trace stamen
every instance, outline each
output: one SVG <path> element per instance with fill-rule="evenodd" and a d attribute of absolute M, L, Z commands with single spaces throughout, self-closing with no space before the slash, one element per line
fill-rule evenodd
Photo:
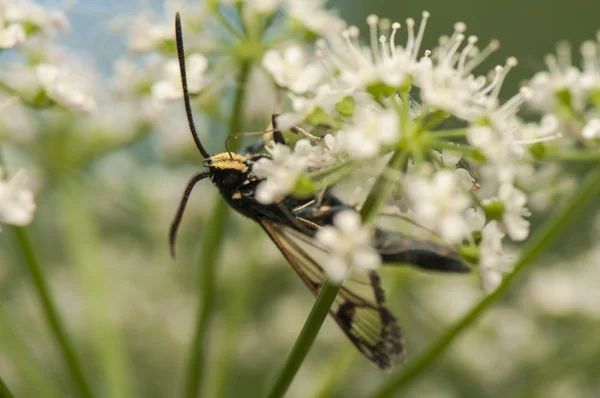
<path fill-rule="evenodd" d="M 583 60 L 583 70 L 586 72 L 593 73 L 598 67 L 598 50 L 595 42 L 589 40 L 584 42 L 581 46 L 581 52 Z"/>
<path fill-rule="evenodd" d="M 558 63 L 555 56 L 551 54 L 549 54 L 544 57 L 544 59 L 549 72 L 553 75 L 560 75 L 561 71 L 558 65 Z"/>
<path fill-rule="evenodd" d="M 457 67 L 457 71 L 462 74 L 466 60 L 471 51 L 478 40 L 478 38 L 477 37 L 472 35 L 468 39 L 468 43 L 465 47 L 461 52 L 458 63 Z"/>
<path fill-rule="evenodd" d="M 414 27 L 415 23 L 413 19 L 411 18 L 407 18 L 406 21 L 407 30 L 408 34 L 408 38 L 406 48 L 407 53 L 411 54 L 415 44 Z"/>
<path fill-rule="evenodd" d="M 564 71 L 572 65 L 571 49 L 571 45 L 566 41 L 562 41 L 557 44 L 556 50 L 558 65 L 560 69 Z"/>
<path fill-rule="evenodd" d="M 352 40 L 353 36 L 354 38 L 354 33 L 359 29 L 355 27 L 357 29 L 352 29 L 353 27 L 350 27 L 342 32 L 342 35 L 347 44 L 353 54 L 354 53 L 356 56 L 358 61 L 364 61 L 364 57 L 365 55 L 360 51 L 359 46 L 355 45 L 355 44 Z"/>
<path fill-rule="evenodd" d="M 490 95 L 495 98 L 497 98 L 503 83 L 505 77 L 513 67 L 517 65 L 518 61 L 517 61 L 516 57 L 509 57 L 506 62 L 505 66 L 504 67 L 503 73 L 500 74 L 499 81 L 495 87 Z"/>
<path fill-rule="evenodd" d="M 396 22 L 392 24 L 392 34 L 391 32 L 389 47 L 390 45 L 390 52 L 392 56 L 395 56 L 395 38 L 397 31 L 401 28 L 401 24 Z"/>
<path fill-rule="evenodd" d="M 378 30 L 377 25 L 380 19 L 375 15 L 369 15 L 367 18 L 367 24 L 369 25 L 370 39 L 371 48 L 375 62 L 378 63 L 380 60 L 378 48 Z"/>
<path fill-rule="evenodd" d="M 522 87 L 519 91 L 519 93 L 515 95 L 505 102 L 500 109 L 501 112 L 507 114 L 515 114 L 518 112 L 519 108 L 526 100 L 531 98 L 532 92 L 528 87 Z"/>
<path fill-rule="evenodd" d="M 383 35 L 381 35 L 379 39 L 379 41 L 381 45 L 381 53 L 384 60 L 390 59 L 390 51 L 388 46 L 386 46 L 386 37 Z"/>
<path fill-rule="evenodd" d="M 500 75 L 502 74 L 504 67 L 500 65 L 497 65 L 494 69 L 494 75 L 493 79 L 488 86 L 483 89 L 478 93 L 482 95 L 487 95 L 498 83 L 500 80 Z"/>
<path fill-rule="evenodd" d="M 453 66 L 454 62 L 453 58 L 465 37 L 463 34 L 459 34 L 455 36 L 454 37 L 454 42 L 452 46 L 441 62 L 444 62 L 449 64 Z M 451 41 L 452 43 L 452 39 L 451 37 Z"/>
<path fill-rule="evenodd" d="M 423 11 L 422 15 L 422 19 L 420 24 L 419 29 L 416 40 L 414 45 L 414 49 L 412 51 L 412 57 L 411 55 L 412 60 L 416 60 L 424 34 L 428 18 L 430 17 L 430 13 L 426 11 Z"/>
<path fill-rule="evenodd" d="M 499 40 L 493 39 L 483 50 L 475 55 L 466 65 L 464 69 L 464 73 L 469 73 L 475 68 L 483 62 L 490 54 L 494 52 L 499 48 L 500 44 Z"/>
<path fill-rule="evenodd" d="M 564 135 L 560 132 L 554 134 L 537 138 L 538 139 L 523 140 L 519 140 L 515 141 L 516 144 L 521 145 L 526 145 L 538 143 L 542 142 L 546 142 L 558 139 L 561 139 Z"/>

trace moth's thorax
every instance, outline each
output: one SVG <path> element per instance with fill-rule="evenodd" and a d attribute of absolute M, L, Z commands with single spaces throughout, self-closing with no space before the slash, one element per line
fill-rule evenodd
<path fill-rule="evenodd" d="M 210 157 L 207 161 L 208 166 L 212 169 L 212 168 L 220 170 L 230 170 L 245 173 L 248 171 L 248 167 L 246 164 L 247 159 L 243 156 L 235 153 L 224 152 Z"/>

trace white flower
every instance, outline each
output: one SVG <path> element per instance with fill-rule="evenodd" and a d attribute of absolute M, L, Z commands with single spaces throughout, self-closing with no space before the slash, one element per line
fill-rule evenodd
<path fill-rule="evenodd" d="M 438 170 L 431 179 L 418 175 L 408 176 L 407 181 L 406 191 L 411 203 L 410 207 L 415 213 L 416 220 L 425 227 L 435 230 L 445 239 L 451 243 L 459 242 L 470 233 L 470 229 L 464 217 L 464 213 L 470 205 L 470 199 L 459 182 L 459 175 L 449 170 Z"/>
<path fill-rule="evenodd" d="M 287 88 L 291 91 L 298 94 L 303 94 L 315 88 L 321 79 L 324 71 L 320 65 L 308 62 L 304 49 L 298 45 L 294 45 L 285 48 L 281 51 L 271 49 L 266 52 L 263 58 L 262 63 L 265 68 L 272 75 L 274 80 L 279 86 Z"/>
<path fill-rule="evenodd" d="M 368 227 L 361 224 L 361 219 L 357 212 L 350 210 L 344 210 L 335 215 L 333 219 L 333 226 L 324 226 L 316 234 L 315 239 L 330 251 L 328 259 L 324 265 L 325 270 L 332 281 L 339 284 L 343 282 L 351 267 L 355 267 L 364 271 L 370 271 L 375 269 L 381 264 L 381 259 L 378 253 L 372 245 L 372 230 Z"/>
<path fill-rule="evenodd" d="M 148 15 L 141 15 L 132 22 L 131 23 L 130 35 L 128 39 L 128 46 L 131 51 L 136 52 L 149 52 L 157 49 L 166 42 L 173 41 L 174 39 L 174 32 L 172 23 L 155 24 L 151 24 Z"/>
<path fill-rule="evenodd" d="M 583 69 L 579 83 L 582 89 L 588 92 L 591 92 L 600 89 L 600 31 L 596 37 L 596 42 L 591 41 L 587 41 L 582 44 L 581 49 Z"/>
<path fill-rule="evenodd" d="M 312 145 L 308 139 L 299 140 L 296 144 L 294 151 L 298 156 L 306 157 L 308 167 L 312 169 L 320 169 L 329 166 L 335 162 L 337 157 L 341 152 L 343 147 L 343 143 L 345 139 L 345 135 L 343 131 L 339 131 L 335 136 L 328 134 L 316 145 Z"/>
<path fill-rule="evenodd" d="M 374 106 L 366 106 L 358 109 L 354 116 L 352 124 L 345 129 L 345 151 L 352 157 L 362 159 L 369 159 L 378 155 L 382 145 L 391 145 L 398 141 L 400 134 L 400 124 L 398 114 L 393 110 L 382 110 L 378 109 Z"/>
<path fill-rule="evenodd" d="M 36 207 L 34 202 L 33 193 L 26 187 L 27 183 L 27 178 L 23 171 L 19 171 L 10 181 L 4 181 L 4 172 L 0 167 L 0 223 L 12 224 L 21 226 L 29 224 L 32 220 Z"/>
<path fill-rule="evenodd" d="M 479 231 L 483 229 L 486 220 L 485 213 L 478 208 L 470 208 L 465 211 L 464 216 L 465 220 L 471 231 Z"/>
<path fill-rule="evenodd" d="M 588 122 L 583 128 L 581 133 L 583 138 L 587 139 L 591 139 L 600 138 L 600 118 L 591 118 Z"/>
<path fill-rule="evenodd" d="M 505 255 L 502 249 L 502 240 L 505 235 L 500 229 L 496 221 L 491 221 L 482 229 L 482 238 L 479 249 L 480 249 L 479 271 L 482 279 L 483 287 L 486 292 L 490 292 L 496 289 L 502 280 L 502 272 L 506 272 L 509 270 L 508 265 L 513 259 L 512 257 Z"/>
<path fill-rule="evenodd" d="M 48 97 L 65 107 L 83 113 L 89 113 L 95 108 L 96 104 L 91 92 L 90 82 L 82 75 L 75 73 L 68 67 L 62 67 L 52 64 L 41 64 L 36 67 L 37 79 Z"/>
<path fill-rule="evenodd" d="M 498 199 L 487 199 L 482 202 L 485 206 L 499 200 L 503 204 L 504 210 L 500 222 L 502 230 L 508 234 L 514 241 L 522 241 L 528 237 L 530 222 L 523 218 L 531 214 L 525 206 L 527 199 L 526 195 L 509 183 L 504 183 L 499 187 Z"/>
<path fill-rule="evenodd" d="M 172 100 L 181 98 L 183 95 L 180 70 L 178 60 L 172 59 L 166 62 L 164 66 L 164 79 L 158 81 L 152 85 L 152 96 L 158 100 Z M 204 73 L 208 65 L 207 59 L 201 54 L 195 53 L 186 58 L 186 71 L 188 91 L 191 94 L 196 94 L 200 92 L 204 85 Z"/>
<path fill-rule="evenodd" d="M 429 13 L 423 11 L 423 18 L 416 37 L 414 31 L 415 21 L 407 18 L 408 39 L 405 47 L 397 46 L 395 40 L 397 34 L 401 27 L 399 23 L 391 24 L 392 32 L 388 39 L 385 35 L 379 36 L 380 26 L 382 31 L 389 31 L 389 23 L 381 21 L 373 14 L 366 19 L 370 29 L 370 46 L 364 47 L 359 44 L 359 28 L 353 26 L 343 31 L 341 36 L 329 36 L 327 41 L 320 41 L 318 45 L 324 61 L 333 70 L 339 72 L 339 80 L 352 87 L 356 90 L 365 89 L 372 85 L 382 83 L 392 87 L 399 87 L 405 82 L 407 77 L 415 72 L 418 63 L 417 58 Z"/>
<path fill-rule="evenodd" d="M 502 182 L 512 182 L 517 174 L 519 165 L 516 161 L 513 150 L 514 146 L 514 140 L 509 134 L 505 135 L 498 132 L 489 126 L 472 126 L 468 128 L 467 139 L 470 144 L 480 149 L 486 157 L 487 162 L 496 175 L 497 179 Z"/>
<path fill-rule="evenodd" d="M 50 10 L 46 10 L 41 6 L 29 1 L 25 0 L 23 1 L 9 1 L 3 11 L 3 15 L 4 19 L 9 26 L 17 24 L 23 27 L 28 25 L 36 28 L 48 35 L 52 30 L 57 29 L 64 31 L 68 30 L 69 26 L 66 16 L 62 11 Z"/>
<path fill-rule="evenodd" d="M 21 24 L 16 24 L 4 25 L 3 21 L 0 18 L 0 48 L 4 49 L 11 48 L 18 44 L 26 40 L 26 34 L 24 29 Z"/>
<path fill-rule="evenodd" d="M 252 170 L 255 175 L 260 178 L 266 178 L 258 186 L 256 190 L 256 200 L 263 204 L 269 204 L 275 202 L 292 191 L 299 176 L 305 171 L 308 166 L 308 160 L 304 153 L 293 153 L 287 145 L 276 143 L 270 143 L 266 148 L 272 158 L 260 158 L 254 165 Z"/>
<path fill-rule="evenodd" d="M 251 0 L 247 2 L 251 9 L 258 13 L 269 14 L 273 13 L 277 8 L 281 2 L 281 0 Z"/>
<path fill-rule="evenodd" d="M 444 110 L 460 118 L 470 121 L 474 121 L 481 117 L 485 109 L 496 99 L 505 76 L 516 63 L 516 59 L 510 57 L 504 67 L 496 66 L 493 79 L 489 81 L 483 76 L 475 77 L 471 72 L 498 48 L 498 41 L 492 41 L 482 50 L 478 50 L 475 45 L 479 39 L 475 36 L 469 36 L 466 44 L 460 52 L 458 50 L 467 37 L 463 34 L 467 27 L 464 23 L 459 22 L 454 25 L 455 31 L 450 38 L 446 37 L 440 38 L 440 46 L 434 50 L 430 58 L 428 54 L 419 61 L 414 76 L 414 85 L 420 88 L 422 102 L 436 109 Z"/>
<path fill-rule="evenodd" d="M 581 73 L 577 68 L 572 65 L 571 54 L 571 49 L 569 43 L 561 42 L 556 46 L 556 55 L 547 55 L 545 59 L 548 70 L 536 73 L 527 86 L 532 90 L 532 95 L 528 102 L 531 107 L 545 113 L 554 112 L 556 108 L 557 93 L 568 93 L 572 107 L 577 110 L 582 110 L 585 102 L 584 97 L 585 94 L 580 83 L 581 79 Z"/>
<path fill-rule="evenodd" d="M 345 22 L 336 15 L 324 7 L 326 0 L 284 0 L 283 3 L 286 8 L 287 15 L 292 19 L 298 21 L 312 32 L 320 36 L 325 37 L 337 34 L 343 30 L 345 26 Z"/>
<path fill-rule="evenodd" d="M 335 109 L 335 105 L 346 96 L 351 94 L 351 90 L 344 88 L 338 88 L 328 84 L 317 85 L 316 91 L 313 96 L 309 98 L 292 94 L 289 94 L 294 112 L 286 113 L 281 114 L 277 119 L 280 129 L 284 130 L 299 123 L 312 114 L 315 110 L 320 109 L 328 115 Z"/>

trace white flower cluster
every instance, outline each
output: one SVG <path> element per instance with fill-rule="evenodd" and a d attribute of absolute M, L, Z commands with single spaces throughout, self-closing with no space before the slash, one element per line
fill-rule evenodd
<path fill-rule="evenodd" d="M 45 35 L 50 35 L 54 29 L 67 30 L 69 26 L 66 17 L 62 11 L 48 10 L 28 0 L 13 0 L 0 2 L 0 48 L 4 49 L 13 47 L 24 42 L 29 38 L 40 34 Z"/>
<path fill-rule="evenodd" d="M 349 26 L 324 7 L 324 1 L 268 0 L 225 0 L 181 11 L 186 40 L 188 89 L 201 106 L 214 113 L 215 108 L 208 105 L 230 87 L 227 73 L 240 77 L 240 69 L 229 66 L 252 63 L 263 67 L 253 69 L 249 81 L 262 83 L 252 86 L 252 108 L 270 106 L 280 98 L 277 90 L 287 95 L 277 120 L 279 129 L 302 135 L 293 146 L 267 143 L 268 156 L 257 161 L 252 171 L 263 180 L 257 187 L 256 199 L 263 204 L 274 204 L 289 195 L 315 193 L 345 177 L 345 164 L 374 166 L 391 154 L 404 154 L 404 161 L 388 165 L 380 175 L 397 185 L 389 190 L 400 196 L 382 200 L 400 205 L 399 211 L 456 247 L 476 254 L 468 260 L 479 264 L 486 289 L 493 289 L 511 257 L 505 255 L 501 245 L 504 238 L 519 242 L 529 237 L 529 196 L 543 191 L 543 187 L 528 189 L 538 172 L 543 173 L 545 168 L 532 163 L 546 149 L 564 145 L 563 132 L 572 129 L 564 120 L 565 111 L 556 107 L 567 102 L 574 117 L 585 113 L 586 124 L 579 127 L 584 139 L 600 134 L 600 115 L 592 109 L 600 73 L 598 42 L 583 45 L 584 65 L 582 72 L 570 67 L 563 52 L 547 61 L 551 72 L 537 75 L 506 102 L 499 98 L 507 74 L 518 65 L 513 56 L 487 73 L 477 70 L 500 45 L 495 39 L 482 46 L 461 21 L 455 24 L 450 35 L 441 37 L 433 49 L 422 48 L 430 15 L 423 11 L 420 23 L 408 17 L 402 24 L 372 15 L 367 18 L 368 43 L 361 44 L 359 27 Z M 128 44 L 132 54 L 152 53 L 157 59 L 144 83 L 127 78 L 135 88 L 127 90 L 157 107 L 181 97 L 180 73 L 174 46 L 171 11 L 167 9 L 166 16 L 145 15 L 135 20 Z M 543 114 L 541 120 L 524 122 L 519 113 L 525 103 L 536 104 Z M 440 129 L 441 122 L 449 117 L 459 119 L 465 127 L 451 133 Z M 259 38 L 263 47 L 247 45 Z M 226 12 L 239 13 L 235 21 Z M 263 102 L 260 95 L 271 97 Z"/>
<path fill-rule="evenodd" d="M 305 47 L 294 45 L 268 51 L 262 59 L 263 65 L 278 86 L 288 91 L 292 112 L 283 113 L 278 120 L 283 128 L 306 124 L 328 124 L 335 127 L 339 154 L 336 158 L 370 162 L 388 151 L 406 151 L 408 171 L 401 184 L 403 211 L 416 222 L 434 231 L 451 244 L 478 246 L 478 261 L 486 290 L 493 289 L 499 281 L 499 271 L 505 271 L 508 257 L 503 252 L 501 242 L 506 235 L 516 242 L 526 239 L 529 233 L 527 195 L 514 185 L 523 174 L 523 166 L 530 158 L 527 146 L 560 138 L 560 122 L 550 114 L 539 123 L 525 123 L 518 116 L 519 108 L 533 95 L 531 88 L 524 88 L 507 102 L 501 103 L 498 96 L 507 73 L 518 64 L 515 58 L 509 58 L 504 65 L 495 66 L 490 78 L 473 72 L 499 46 L 495 40 L 482 49 L 477 49 L 477 36 L 465 36 L 466 24 L 456 23 L 452 36 L 440 38 L 439 46 L 431 50 L 420 50 L 429 13 L 424 12 L 419 26 L 410 18 L 405 21 L 408 37 L 404 46 L 397 45 L 402 25 L 369 16 L 370 45 L 364 47 L 359 42 L 359 29 L 353 26 L 317 41 L 314 59 L 309 56 Z M 267 179 L 260 185 L 261 200 L 266 204 L 275 201 L 293 192 L 301 175 L 308 170 L 308 160 L 302 158 L 301 143 L 294 152 L 286 148 L 285 163 L 274 159 L 261 162 L 259 176 Z M 449 141 L 439 141 L 440 146 L 433 145 L 437 132 L 426 131 L 422 126 L 435 115 L 452 116 L 468 123 L 463 135 L 470 145 L 456 145 L 454 152 Z M 420 99 L 418 107 L 407 95 L 411 86 L 419 89 Z M 477 182 L 472 175 L 486 176 Z M 477 167 L 477 174 L 467 170 L 471 167 Z M 472 160 L 471 153 L 477 153 L 479 157 Z"/>
<path fill-rule="evenodd" d="M 56 31 L 66 31 L 69 27 L 65 14 L 61 11 L 53 10 L 48 10 L 28 0 L 13 0 L 0 2 L 0 49 L 14 48 L 18 50 L 24 50 L 23 54 L 28 60 L 27 65 L 19 65 L 16 69 L 5 65 L 2 72 L 3 84 L 11 89 L 11 94 L 23 98 L 25 102 L 37 107 L 44 107 L 55 104 L 76 112 L 89 113 L 95 108 L 95 101 L 92 95 L 92 84 L 89 77 L 81 71 L 81 65 L 76 66 L 65 61 L 61 53 L 54 48 L 49 40 Z M 36 79 L 32 79 L 30 75 L 34 75 Z"/>
<path fill-rule="evenodd" d="M 572 64 L 570 44 L 560 42 L 557 48 L 556 55 L 548 55 L 546 59 L 547 71 L 538 72 L 534 75 L 529 84 L 532 93 L 527 103 L 534 109 L 561 119 L 564 124 L 575 123 L 577 127 L 566 130 L 572 131 L 574 138 L 587 140 L 600 138 L 600 30 L 596 37 L 596 41 L 586 41 L 581 46 L 582 65 L 581 70 Z"/>

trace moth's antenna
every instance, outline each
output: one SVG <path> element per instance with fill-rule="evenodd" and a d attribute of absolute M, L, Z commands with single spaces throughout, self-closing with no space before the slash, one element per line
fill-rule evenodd
<path fill-rule="evenodd" d="M 179 205 L 177 212 L 173 221 L 172 222 L 169 233 L 169 243 L 171 255 L 175 259 L 175 248 L 176 236 L 190 195 L 196 183 L 200 181 L 209 176 L 209 172 L 205 172 L 194 175 L 189 181 L 187 185 Z"/>
<path fill-rule="evenodd" d="M 186 71 L 182 29 L 181 25 L 180 14 L 176 12 L 175 23 L 176 44 L 179 64 L 180 69 L 184 103 L 188 122 L 191 133 L 197 148 L 205 159 L 210 158 L 210 154 L 205 150 L 197 134 L 193 119 L 192 112 L 188 90 Z"/>

